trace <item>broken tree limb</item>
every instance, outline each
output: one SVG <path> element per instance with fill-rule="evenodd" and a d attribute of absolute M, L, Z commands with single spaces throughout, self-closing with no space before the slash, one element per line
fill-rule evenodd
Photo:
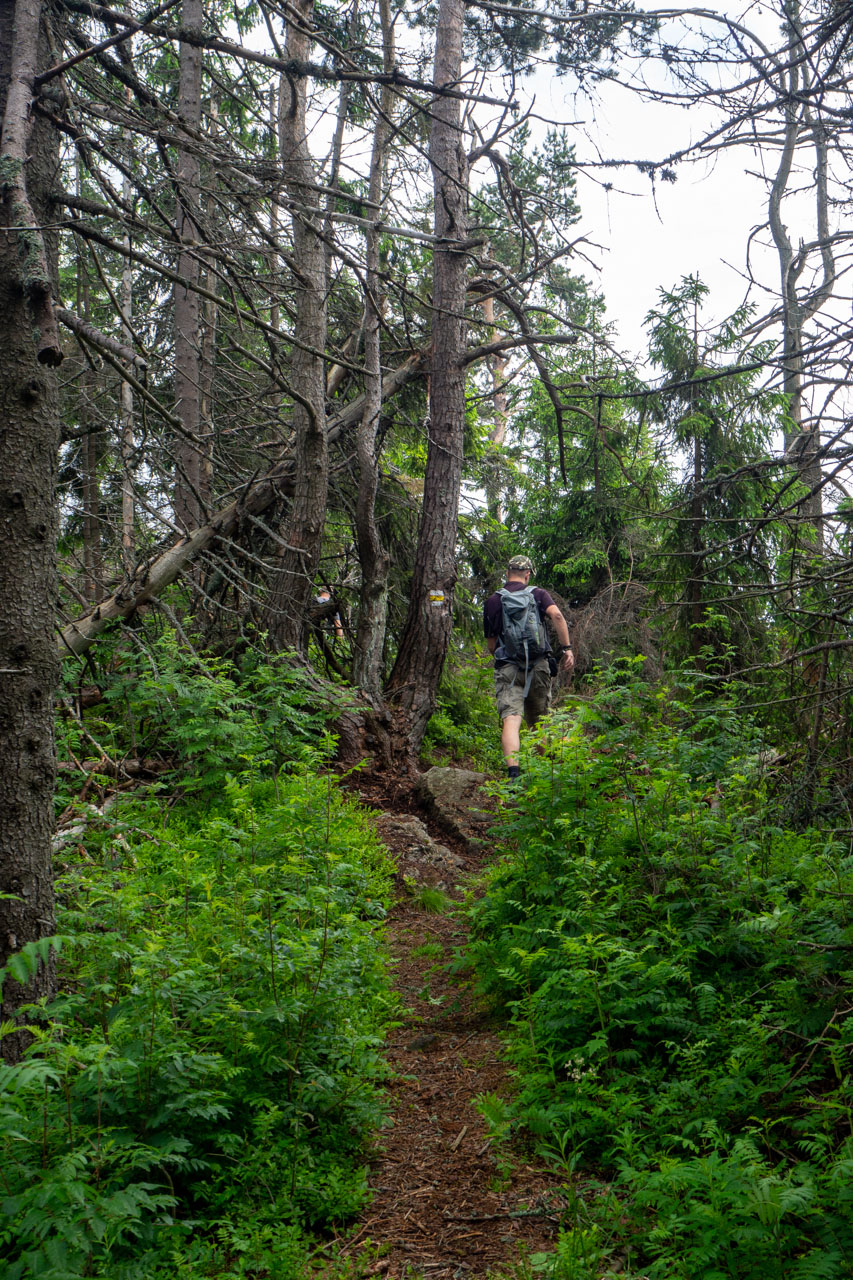
<path fill-rule="evenodd" d="M 499 354 L 521 346 L 544 345 L 574 346 L 578 343 L 580 336 L 576 333 L 526 333 L 519 335 L 514 335 L 469 349 L 462 360 L 465 366 L 494 354 Z"/>
<path fill-rule="evenodd" d="M 57 308 L 56 313 L 59 320 L 74 333 L 97 350 L 108 352 L 125 362 L 144 370 L 148 368 L 147 361 L 130 347 L 105 334 L 67 308 Z"/>
<path fill-rule="evenodd" d="M 179 539 L 163 552 L 143 564 L 108 598 L 61 629 L 58 639 L 60 657 L 81 656 L 112 623 L 123 621 L 173 583 L 192 560 L 219 539 L 233 537 L 245 516 L 260 514 L 282 495 L 286 495 L 292 482 L 292 464 L 289 455 L 277 461 L 264 476 L 247 484 L 237 498 L 224 507 L 208 522 Z M 424 372 L 426 365 L 425 353 L 416 352 L 383 379 L 383 400 L 390 397 Z M 328 422 L 327 441 L 331 444 L 345 428 L 358 422 L 363 412 L 364 396 L 359 396 Z"/>

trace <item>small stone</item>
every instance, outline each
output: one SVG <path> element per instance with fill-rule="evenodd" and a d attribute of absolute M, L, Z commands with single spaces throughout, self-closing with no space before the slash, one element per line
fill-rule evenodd
<path fill-rule="evenodd" d="M 437 1048 L 441 1041 L 441 1036 L 436 1033 L 424 1033 L 415 1037 L 405 1045 L 406 1050 L 428 1051 Z"/>

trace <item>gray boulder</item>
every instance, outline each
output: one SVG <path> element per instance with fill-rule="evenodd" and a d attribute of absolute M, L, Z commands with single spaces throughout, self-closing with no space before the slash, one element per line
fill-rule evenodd
<path fill-rule="evenodd" d="M 415 789 L 417 799 L 434 821 L 451 836 L 461 840 L 474 851 L 487 844 L 488 831 L 494 824 L 496 816 L 496 801 L 484 793 L 482 787 L 486 780 L 486 774 L 456 768 L 435 766 L 420 776 Z"/>

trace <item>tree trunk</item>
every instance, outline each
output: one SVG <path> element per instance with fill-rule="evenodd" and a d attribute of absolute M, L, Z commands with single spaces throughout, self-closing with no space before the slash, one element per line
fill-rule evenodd
<path fill-rule="evenodd" d="M 134 425 L 134 408 L 133 389 L 127 379 L 122 379 L 120 386 L 120 455 L 121 477 L 121 569 L 128 577 L 132 571 L 134 558 L 135 501 L 133 483 Z M 128 251 L 123 258 L 120 299 L 121 321 L 121 341 L 130 349 L 134 343 L 131 325 L 133 314 L 133 270 L 129 252 L 131 244 L 129 231 L 123 239 L 123 246 Z M 129 172 L 124 175 L 122 185 L 122 198 L 127 208 L 132 206 L 133 196 Z M 128 170 L 133 169 L 134 145 L 132 135 L 126 143 Z M 125 103 L 132 101 L 131 89 L 125 88 Z M 131 57 L 133 47 L 131 39 L 127 44 Z"/>
<path fill-rule="evenodd" d="M 780 97 L 784 104 L 784 128 L 780 158 L 768 200 L 768 220 L 780 266 L 783 325 L 783 387 L 788 399 L 785 447 L 809 492 L 798 509 L 808 528 L 807 539 L 813 544 L 823 541 L 822 470 L 819 456 L 821 428 L 804 420 L 803 385 L 803 344 L 805 323 L 827 302 L 834 288 L 836 273 L 829 228 L 829 202 L 827 182 L 827 141 L 821 120 L 815 120 L 808 105 L 809 97 L 815 90 L 815 82 L 809 79 L 810 62 L 802 32 L 798 0 L 783 5 L 786 27 L 798 55 L 780 72 Z M 814 187 L 818 241 L 822 260 L 820 283 L 803 293 L 798 286 L 808 260 L 802 249 L 795 253 L 786 225 L 782 222 L 782 204 L 792 173 L 798 146 L 803 135 L 809 135 L 815 152 Z"/>
<path fill-rule="evenodd" d="M 289 79 L 289 90 L 280 115 L 280 151 L 285 185 L 291 198 L 308 214 L 293 211 L 293 258 L 299 273 L 295 281 L 296 304 L 295 339 L 290 368 L 290 379 L 295 401 L 293 411 L 295 477 L 294 494 L 282 531 L 284 545 L 271 590 L 266 622 L 272 642 L 276 649 L 291 648 L 304 652 L 307 642 L 306 611 L 313 592 L 313 582 L 320 556 L 328 490 L 328 455 L 326 434 L 324 360 L 313 352 L 324 350 L 326 342 L 326 268 L 323 241 L 316 229 L 321 225 L 322 214 L 316 189 L 317 177 L 306 139 L 307 77 Z M 286 56 L 300 62 L 308 60 L 313 0 L 296 0 L 301 24 L 288 23 Z"/>
<path fill-rule="evenodd" d="M 688 575 L 686 590 L 688 606 L 690 651 L 697 660 L 704 644 L 703 625 L 705 618 L 703 595 L 705 553 L 703 532 L 704 528 L 703 475 L 703 443 L 700 435 L 693 435 L 693 478 L 690 505 L 691 520 L 690 527 L 691 548 L 688 560 Z"/>
<path fill-rule="evenodd" d="M 133 483 L 134 425 L 134 409 L 133 390 L 127 379 L 122 379 L 120 389 L 120 407 L 121 491 L 121 562 L 124 573 L 128 575 L 132 572 L 134 554 L 135 501 Z M 121 330 L 122 340 L 127 346 L 131 346 L 133 339 L 130 327 L 133 305 L 133 275 L 130 260 L 127 256 L 123 263 L 121 303 L 122 325 Z M 123 192 L 125 199 L 129 199 L 129 184 L 126 180 Z M 130 235 L 125 237 L 125 246 L 130 247 Z"/>
<path fill-rule="evenodd" d="M 200 317 L 199 348 L 199 476 L 198 480 L 199 496 L 205 519 L 209 513 L 213 497 L 215 414 L 214 388 L 216 369 L 217 337 L 219 314 L 218 295 L 219 287 L 216 273 L 207 266 L 204 283 L 209 295 L 199 300 Z M 219 111 L 217 98 L 212 93 L 209 106 L 211 133 L 218 129 Z M 208 220 L 212 222 L 215 212 L 215 197 L 209 190 L 204 197 L 204 207 Z"/>
<path fill-rule="evenodd" d="M 53 694 L 59 672 L 55 642 L 57 512 L 55 490 L 60 425 L 55 377 L 42 366 L 58 362 L 62 350 L 44 328 L 45 308 L 53 312 L 56 244 L 36 231 L 0 234 L 0 528 L 4 553 L 0 559 L 0 968 L 16 950 L 54 933 L 54 903 L 51 864 L 55 762 L 53 740 Z M 39 37 L 41 8 L 37 0 L 0 0 L 0 110 L 3 120 L 0 165 L 13 178 L 3 185 L 0 215 L 4 227 L 43 226 L 53 221 L 46 197 L 57 165 L 55 132 L 40 117 L 30 118 L 31 83 L 46 42 Z M 53 994 L 54 964 L 47 963 L 24 986 L 8 977 L 3 987 L 0 1020 L 14 1020 L 21 1005 Z M 0 1051 L 5 1061 L 15 1061 L 25 1045 L 23 1033 L 4 1037 Z M 36 295 L 32 286 L 33 259 L 41 257 L 45 275 Z M 21 205 L 26 204 L 33 221 L 22 220 Z"/>
<path fill-rule="evenodd" d="M 366 288 L 364 330 L 365 405 L 356 440 L 359 480 L 356 514 L 356 528 L 361 577 L 359 608 L 353 664 L 353 683 L 373 702 L 380 700 L 383 671 L 383 653 L 387 620 L 389 555 L 382 544 L 376 522 L 375 506 L 379 479 L 377 436 L 382 403 L 382 378 L 380 358 L 380 344 L 383 285 L 379 268 L 379 234 L 372 226 L 366 233 Z M 371 216 L 382 216 L 381 206 L 394 96 L 387 85 L 383 90 L 375 126 L 369 184 Z M 394 34 L 389 0 L 380 0 L 380 16 L 383 39 L 383 71 L 389 75 L 394 65 Z"/>
<path fill-rule="evenodd" d="M 501 471 L 500 458 L 506 435 L 508 419 L 508 410 L 505 383 L 508 358 L 505 352 L 496 352 L 489 356 L 487 361 L 492 381 L 492 427 L 488 439 L 493 447 L 487 455 L 484 482 L 487 512 L 496 523 L 503 523 L 504 515 L 500 481 Z M 487 341 L 495 341 L 498 337 L 495 321 L 494 298 L 489 296 L 481 305 L 484 320 L 490 327 Z"/>
<path fill-rule="evenodd" d="M 686 587 L 689 615 L 689 640 L 690 650 L 699 667 L 704 669 L 700 657 L 704 641 L 702 624 L 705 618 L 704 595 L 705 559 L 704 536 L 704 455 L 702 435 L 694 431 L 692 442 L 693 448 L 693 478 L 690 505 L 691 520 L 690 529 L 691 550 L 688 560 L 688 577 Z M 698 320 L 698 297 L 693 296 L 693 367 L 691 376 L 695 377 L 700 363 Z M 690 409 L 691 417 L 697 411 L 695 382 L 690 389 Z"/>
<path fill-rule="evenodd" d="M 99 435 L 94 420 L 94 405 L 96 389 L 96 378 L 94 372 L 86 368 L 81 377 L 81 405 L 78 417 L 79 428 L 86 432 L 83 443 L 83 472 L 82 495 L 83 517 L 83 552 L 84 570 L 83 595 L 87 602 L 95 603 L 101 594 L 101 534 L 99 468 L 100 460 Z"/>
<path fill-rule="evenodd" d="M 339 182 L 344 135 L 346 128 L 348 109 L 351 92 L 351 82 L 342 81 L 340 85 L 335 129 L 331 150 L 331 163 L 329 168 L 328 185 L 331 191 L 326 195 L 324 229 L 324 247 L 326 276 L 328 281 L 332 280 L 333 260 L 334 223 L 331 215 L 335 210 L 336 198 L 331 192 L 337 188 Z M 350 15 L 349 22 L 354 25 L 358 17 L 359 0 L 354 0 Z"/>
<path fill-rule="evenodd" d="M 388 684 L 388 695 L 396 704 L 412 752 L 418 751 L 435 701 L 452 628 L 453 592 L 457 578 L 455 552 L 462 466 L 465 401 L 465 344 L 466 258 L 451 242 L 466 240 L 467 166 L 459 100 L 448 96 L 433 100 L 429 153 L 434 185 L 434 228 L 437 239 L 433 254 L 433 332 L 429 403 L 429 438 L 422 513 L 408 613 L 395 666 Z M 434 84 L 456 86 L 461 76 L 464 5 L 461 0 L 440 0 L 434 70 Z"/>
<path fill-rule="evenodd" d="M 98 475 L 99 453 L 94 411 L 96 396 L 96 380 L 92 369 L 84 362 L 80 379 L 81 396 L 78 417 L 78 428 L 84 433 L 81 452 L 83 530 L 83 596 L 88 603 L 94 604 L 101 594 L 100 573 L 100 546 L 101 542 L 100 511 L 100 492 Z M 78 244 L 76 293 L 77 313 L 86 321 L 90 321 L 89 280 L 83 252 Z"/>
<path fill-rule="evenodd" d="M 205 518 L 200 405 L 201 394 L 200 299 L 197 289 L 200 281 L 200 265 L 198 253 L 187 247 L 201 238 L 197 225 L 200 196 L 200 160 L 192 148 L 182 147 L 177 157 L 177 225 L 182 247 L 178 257 L 177 274 L 187 285 L 176 284 L 174 292 L 175 361 L 175 407 L 184 432 L 175 445 L 174 513 L 177 526 L 188 531 L 202 524 Z M 182 41 L 180 45 L 179 99 L 178 109 L 181 118 L 193 131 L 200 129 L 202 52 L 200 47 Z M 203 0 L 183 0 L 182 23 L 190 31 L 201 31 L 203 20 Z"/>

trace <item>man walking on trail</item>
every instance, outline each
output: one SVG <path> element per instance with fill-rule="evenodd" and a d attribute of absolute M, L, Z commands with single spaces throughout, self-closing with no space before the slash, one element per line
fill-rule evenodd
<path fill-rule="evenodd" d="M 566 619 L 547 591 L 529 584 L 534 565 L 527 556 L 515 556 L 509 561 L 504 588 L 489 597 L 484 604 L 484 630 L 490 653 L 495 657 L 495 689 L 498 711 L 502 721 L 502 747 L 510 780 L 521 776 L 518 760 L 522 716 L 531 729 L 545 713 L 550 703 L 551 664 L 548 659 L 552 652 L 545 624 L 546 617 L 552 622 L 558 639 L 559 670 L 569 673 L 575 668 Z"/>

